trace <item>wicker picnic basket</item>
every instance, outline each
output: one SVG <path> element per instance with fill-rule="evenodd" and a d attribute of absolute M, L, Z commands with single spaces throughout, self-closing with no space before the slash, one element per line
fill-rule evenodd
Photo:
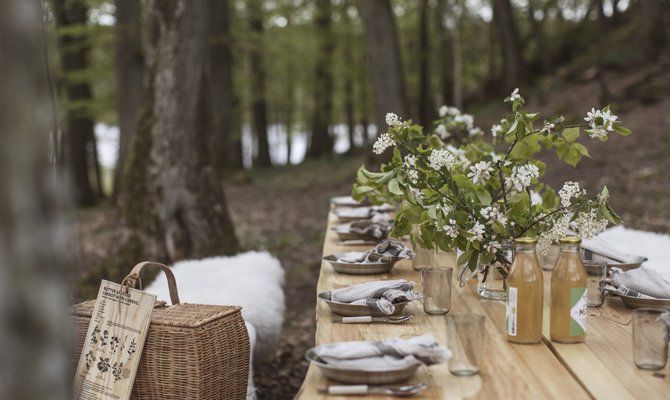
<path fill-rule="evenodd" d="M 174 276 L 170 268 L 162 264 L 151 262 L 143 262 L 135 266 L 131 272 L 123 281 L 123 285 L 134 287 L 139 283 L 139 274 L 144 266 L 158 266 L 167 276 L 172 306 L 157 305 L 152 314 L 150 325 L 132 392 L 131 399 L 141 400 L 240 399 L 246 398 L 247 383 L 250 364 L 250 346 L 247 330 L 239 307 L 180 303 Z M 73 359 L 75 370 L 85 340 L 95 301 L 88 301 L 71 306 L 71 317 L 75 326 L 76 349 Z"/>

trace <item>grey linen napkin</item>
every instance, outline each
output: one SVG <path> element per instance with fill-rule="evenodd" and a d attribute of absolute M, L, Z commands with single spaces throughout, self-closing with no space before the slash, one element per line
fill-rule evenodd
<path fill-rule="evenodd" d="M 377 239 L 382 239 L 386 237 L 390 231 L 391 227 L 389 223 L 384 221 L 361 220 L 350 223 L 350 232 L 371 237 Z"/>
<path fill-rule="evenodd" d="M 392 261 L 398 259 L 411 259 L 413 256 L 413 252 L 409 249 L 405 248 L 401 241 L 391 239 L 387 239 L 377 245 L 372 249 L 357 257 L 353 255 L 361 253 L 347 253 L 337 261 L 353 263 L 383 263 Z"/>
<path fill-rule="evenodd" d="M 403 280 L 388 280 L 386 281 L 376 281 L 359 284 L 339 289 L 335 289 L 331 291 L 331 300 L 336 302 L 353 304 L 358 305 L 366 305 L 384 314 L 389 315 L 395 311 L 394 303 L 419 299 L 422 295 L 412 290 L 415 286 L 414 282 Z"/>
<path fill-rule="evenodd" d="M 330 365 L 360 369 L 371 369 L 375 370 L 408 367 L 419 364 L 432 365 L 447 361 L 451 356 L 451 352 L 445 347 L 439 345 L 432 333 L 405 339 L 395 338 L 379 341 L 355 341 L 335 343 L 321 346 L 316 349 L 317 356 Z"/>
<path fill-rule="evenodd" d="M 612 284 L 618 293 L 629 296 L 645 298 L 666 299 L 670 299 L 670 283 L 662 277 L 659 273 L 652 269 L 643 266 L 624 272 L 621 268 L 612 267 L 609 272 L 612 280 Z"/>
<path fill-rule="evenodd" d="M 590 239 L 584 239 L 580 245 L 582 249 L 589 251 L 595 254 L 601 255 L 621 263 L 633 263 L 640 262 L 640 257 L 622 252 L 613 247 L 601 238 L 597 237 L 594 237 Z"/>

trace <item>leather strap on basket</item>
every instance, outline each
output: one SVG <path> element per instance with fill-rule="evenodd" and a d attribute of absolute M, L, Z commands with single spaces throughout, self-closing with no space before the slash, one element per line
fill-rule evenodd
<path fill-rule="evenodd" d="M 173 305 L 180 303 L 177 289 L 175 277 L 172 270 L 167 266 L 163 264 L 155 262 L 146 261 L 135 265 L 129 274 L 123 279 L 122 284 L 123 285 L 128 287 L 137 288 L 139 283 L 139 289 L 142 289 L 140 274 L 141 270 L 146 266 L 152 266 L 159 267 L 165 274 L 167 278 L 169 292 L 171 301 Z"/>

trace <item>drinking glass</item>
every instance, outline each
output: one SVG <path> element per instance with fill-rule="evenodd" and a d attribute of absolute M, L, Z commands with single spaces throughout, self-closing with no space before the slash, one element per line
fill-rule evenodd
<path fill-rule="evenodd" d="M 601 307 L 605 298 L 603 289 L 605 284 L 605 280 L 607 271 L 607 265 L 606 261 L 588 260 L 583 261 L 583 262 L 587 275 L 587 307 Z"/>
<path fill-rule="evenodd" d="M 414 256 L 412 259 L 412 265 L 413 269 L 418 271 L 427 268 L 431 268 L 434 266 L 436 253 L 434 249 L 428 249 L 424 248 L 417 244 L 414 248 Z"/>
<path fill-rule="evenodd" d="M 633 326 L 633 338 L 634 362 L 637 367 L 644 370 L 659 370 L 665 368 L 668 356 L 668 324 L 670 324 L 670 314 L 667 310 L 646 308 L 634 309 L 632 314 Z"/>
<path fill-rule="evenodd" d="M 423 290 L 423 304 L 424 312 L 431 315 L 444 314 L 448 313 L 450 309 L 452 282 L 452 274 L 453 268 L 442 268 L 438 269 L 424 268 L 421 271 Z"/>
<path fill-rule="evenodd" d="M 447 344 L 452 353 L 448 366 L 450 373 L 457 376 L 471 376 L 479 373 L 482 355 L 485 317 L 483 315 L 469 314 L 458 314 L 446 316 L 447 332 Z"/>

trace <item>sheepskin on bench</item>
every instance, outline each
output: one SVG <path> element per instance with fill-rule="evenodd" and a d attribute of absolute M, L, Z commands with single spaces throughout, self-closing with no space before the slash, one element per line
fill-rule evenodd
<path fill-rule="evenodd" d="M 252 359 L 258 361 L 267 357 L 276 344 L 281 334 L 285 308 L 283 287 L 284 279 L 284 272 L 279 260 L 265 252 L 249 252 L 227 257 L 214 257 L 197 260 L 188 260 L 175 263 L 172 267 L 176 279 L 180 300 L 187 303 L 226 305 L 238 305 L 242 307 L 242 314 L 246 322 L 252 350 Z M 169 294 L 166 280 L 159 277 L 144 290 L 157 295 L 158 299 L 169 300 Z M 251 365 L 250 367 L 248 399 L 255 398 Z"/>

